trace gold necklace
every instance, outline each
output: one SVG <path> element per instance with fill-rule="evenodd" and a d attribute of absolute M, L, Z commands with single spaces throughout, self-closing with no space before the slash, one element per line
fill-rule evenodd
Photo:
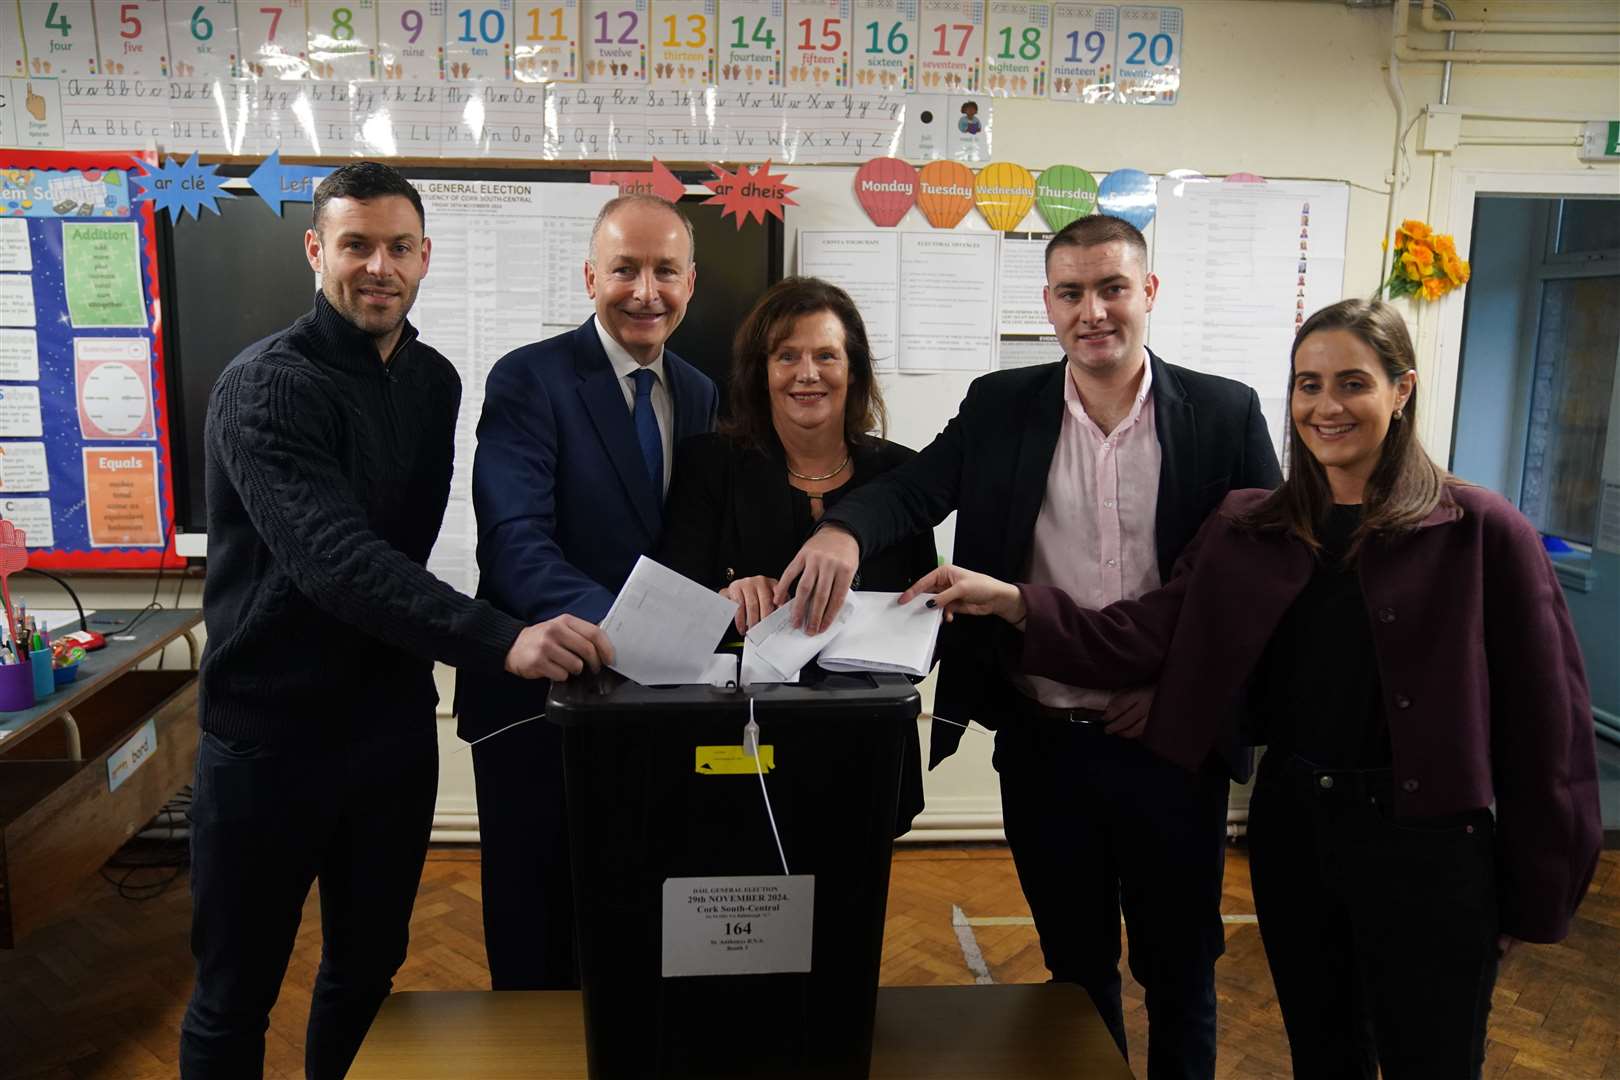
<path fill-rule="evenodd" d="M 833 471 L 817 476 L 808 475 L 799 473 L 792 468 L 791 464 L 786 465 L 788 473 L 795 478 L 809 482 L 818 482 L 828 480 L 842 473 L 848 466 L 850 462 L 850 456 L 847 452 L 845 458 Z"/>

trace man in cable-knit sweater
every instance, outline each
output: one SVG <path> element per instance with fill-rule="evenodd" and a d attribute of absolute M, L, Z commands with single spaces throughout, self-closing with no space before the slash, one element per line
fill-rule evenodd
<path fill-rule="evenodd" d="M 197 979 L 181 1030 L 180 1068 L 186 1079 L 261 1077 L 266 1031 L 311 883 L 319 878 L 324 948 L 310 1007 L 305 1066 L 311 1080 L 343 1076 L 405 955 L 409 918 L 425 856 L 437 789 L 434 660 L 472 670 L 557 680 L 610 660 L 610 647 L 598 627 L 568 614 L 531 627 L 440 582 L 424 568 L 448 503 L 460 385 L 455 369 L 405 321 L 432 253 L 419 194 L 395 169 L 365 161 L 336 170 L 317 189 L 305 254 L 323 280 L 312 311 L 286 330 L 248 347 L 222 374 L 212 393 L 205 431 L 209 553 L 204 608 L 209 640 L 200 675 L 201 738 L 191 815 L 193 929 Z"/>

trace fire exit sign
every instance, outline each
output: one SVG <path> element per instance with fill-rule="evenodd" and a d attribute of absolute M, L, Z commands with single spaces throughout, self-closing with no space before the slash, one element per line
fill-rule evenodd
<path fill-rule="evenodd" d="M 1578 155 L 1580 160 L 1596 162 L 1605 161 L 1620 161 L 1620 120 L 1587 122 L 1584 127 L 1582 146 Z"/>

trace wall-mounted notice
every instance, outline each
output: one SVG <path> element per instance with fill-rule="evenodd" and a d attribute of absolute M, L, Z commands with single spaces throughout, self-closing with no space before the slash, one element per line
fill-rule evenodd
<path fill-rule="evenodd" d="M 994 96 L 1017 97 L 1046 97 L 1051 39 L 1052 17 L 1051 6 L 1043 0 L 990 0 L 988 7 L 985 66 L 985 89 Z"/>
<path fill-rule="evenodd" d="M 1348 187 L 1341 183 L 1278 180 L 1256 185 L 1167 180 L 1159 181 L 1153 264 L 1161 282 L 1149 326 L 1149 344 L 1168 361 L 1242 381 L 1256 389 L 1280 456 L 1285 422 L 1285 390 L 1290 347 L 1296 328 L 1309 313 L 1341 299 L 1349 202 Z"/>
<path fill-rule="evenodd" d="M 377 12 L 373 0 L 307 0 L 307 54 L 312 77 L 319 79 L 345 81 L 374 78 L 375 49 L 377 37 Z"/>
<path fill-rule="evenodd" d="M 985 13 L 983 0 L 919 0 L 919 84 L 924 91 L 977 92 L 982 88 Z"/>
<path fill-rule="evenodd" d="M 0 329 L 0 380 L 11 381 L 37 381 L 39 376 L 37 333 L 31 329 L 9 329 Z"/>
<path fill-rule="evenodd" d="M 651 34 L 651 82 L 654 87 L 701 87 L 717 82 L 717 50 L 716 43 L 718 12 L 717 0 L 655 0 L 652 11 L 653 23 Z"/>
<path fill-rule="evenodd" d="M 31 0 L 17 6 L 17 24 L 21 29 L 28 61 L 27 75 L 35 77 L 72 77 L 98 74 L 96 35 L 91 0 Z"/>
<path fill-rule="evenodd" d="M 854 0 L 851 13 L 853 39 L 851 49 L 852 83 L 858 90 L 907 91 L 917 86 L 918 27 L 918 0 Z"/>
<path fill-rule="evenodd" d="M 904 233 L 899 233 L 901 294 L 899 337 L 899 365 L 902 372 L 954 370 L 963 371 L 988 370 L 994 355 L 998 236 L 992 233 L 958 232 Z"/>
<path fill-rule="evenodd" d="M 719 86 L 726 88 L 775 88 L 783 85 L 783 60 L 786 36 L 784 30 L 784 0 L 721 0 L 719 7 Z"/>
<path fill-rule="evenodd" d="M 1090 103 L 1108 100 L 1114 92 L 1119 13 L 1117 7 L 1082 3 L 1058 2 L 1053 7 L 1052 73 L 1050 93 L 1052 99 Z"/>
<path fill-rule="evenodd" d="M 302 79 L 310 75 L 307 53 L 307 15 L 305 0 L 273 0 L 268 3 L 239 4 L 237 13 L 239 38 L 245 74 L 257 79 Z"/>
<path fill-rule="evenodd" d="M 155 433 L 149 345 L 144 337 L 91 337 L 74 339 L 75 383 L 80 431 L 85 440 L 154 440 Z"/>
<path fill-rule="evenodd" d="M 583 69 L 585 82 L 640 86 L 647 81 L 648 36 L 651 31 L 648 0 L 585 0 L 583 8 Z"/>
<path fill-rule="evenodd" d="M 900 285 L 899 234 L 891 230 L 829 231 L 804 230 L 798 234 L 799 273 L 834 282 L 850 294 L 862 314 L 875 367 L 879 370 L 897 370 Z"/>
<path fill-rule="evenodd" d="M 43 434 L 40 391 L 38 386 L 0 385 L 0 437 L 17 438 L 38 437 Z"/>
<path fill-rule="evenodd" d="M 41 442 L 0 442 L 0 492 L 10 493 L 23 492 L 46 492 L 50 487 L 45 445 Z"/>
<path fill-rule="evenodd" d="M 580 0 L 520 0 L 514 23 L 514 78 L 529 82 L 577 81 L 580 77 Z"/>
<path fill-rule="evenodd" d="M 99 44 L 101 74 L 146 79 L 167 78 L 171 73 L 164 5 L 163 0 L 118 0 L 94 5 L 96 34 Z"/>
<path fill-rule="evenodd" d="M 446 14 L 445 0 L 378 0 L 377 21 L 378 76 L 388 82 L 435 82 L 445 78 Z"/>
<path fill-rule="evenodd" d="M 137 228 L 134 222 L 64 222 L 62 226 L 63 265 L 68 313 L 74 328 L 144 328 L 148 325 L 142 291 Z"/>
<path fill-rule="evenodd" d="M 159 516 L 159 488 L 156 449 L 149 447 L 85 447 L 82 452 L 90 546 L 97 548 L 161 544 L 164 539 Z"/>
<path fill-rule="evenodd" d="M 851 0 L 787 0 L 787 39 L 786 82 L 789 87 L 820 90 L 841 89 L 850 85 L 851 52 Z"/>
<path fill-rule="evenodd" d="M 32 276 L 24 274 L 0 274 L 0 327 L 31 327 L 36 325 L 37 314 L 34 301 Z"/>
<path fill-rule="evenodd" d="M 174 3 L 167 6 L 171 69 L 174 77 L 182 80 L 197 79 L 208 80 L 237 78 L 241 73 L 237 17 L 235 0 L 195 0 L 191 2 Z"/>
<path fill-rule="evenodd" d="M 1137 104 L 1173 105 L 1178 99 L 1182 64 L 1182 13 L 1180 8 L 1150 7 L 1122 7 L 1119 11 L 1120 28 L 1117 49 L 1118 74 L 1116 92 L 1123 100 Z"/>
<path fill-rule="evenodd" d="M 0 514 L 25 534 L 26 546 L 31 549 L 47 549 L 56 546 L 51 499 L 43 497 L 14 498 L 8 497 L 0 500 Z"/>

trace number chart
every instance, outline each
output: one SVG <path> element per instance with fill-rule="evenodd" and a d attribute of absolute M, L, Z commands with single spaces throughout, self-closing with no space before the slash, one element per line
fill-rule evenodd
<path fill-rule="evenodd" d="M 585 82 L 624 85 L 643 85 L 647 80 L 647 46 L 650 22 L 648 0 L 585 0 L 583 24 L 583 73 Z"/>
<path fill-rule="evenodd" d="M 477 80 L 504 81 L 512 78 L 512 40 L 515 15 L 512 0 L 452 0 L 447 8 L 446 43 L 446 75 L 451 80 Z"/>
<path fill-rule="evenodd" d="M 719 86 L 731 88 L 777 88 L 783 85 L 784 29 L 784 0 L 721 0 L 719 7 Z"/>
<path fill-rule="evenodd" d="M 919 0 L 919 85 L 923 91 L 946 92 L 979 91 L 982 87 L 985 13 L 983 0 Z"/>
<path fill-rule="evenodd" d="M 1111 100 L 1114 95 L 1118 30 L 1118 9 L 1114 7 L 1061 2 L 1054 5 L 1054 18 L 1050 96 L 1055 100 L 1095 103 Z"/>
<path fill-rule="evenodd" d="M 379 0 L 377 14 L 378 29 L 377 38 L 378 77 L 386 82 L 429 82 L 444 79 L 446 32 L 446 0 Z"/>
<path fill-rule="evenodd" d="M 307 58 L 307 30 L 305 0 L 274 0 L 273 3 L 238 3 L 237 18 L 245 73 L 256 79 L 303 79 L 310 74 Z"/>
<path fill-rule="evenodd" d="M 652 7 L 651 52 L 651 84 L 656 87 L 699 87 L 715 84 L 717 72 L 717 48 L 715 43 L 718 15 L 716 0 L 655 0 Z"/>
<path fill-rule="evenodd" d="M 856 90 L 889 92 L 911 90 L 917 86 L 918 23 L 917 0 L 855 0 L 852 9 L 852 85 Z"/>
<path fill-rule="evenodd" d="M 1047 89 L 1051 26 L 1051 7 L 1040 0 L 991 0 L 988 10 L 985 55 L 985 89 L 995 97 L 1045 97 Z"/>
<path fill-rule="evenodd" d="M 850 86 L 851 24 L 851 0 L 787 0 L 787 28 L 789 43 L 786 65 L 786 86 L 802 89 L 841 89 Z"/>
<path fill-rule="evenodd" d="M 157 79 L 169 77 L 170 69 L 163 0 L 118 0 L 94 4 L 96 34 L 99 44 L 101 74 L 143 79 Z"/>
<path fill-rule="evenodd" d="M 307 20 L 308 54 L 311 76 L 317 79 L 342 81 L 365 80 L 374 78 L 374 50 L 377 34 L 375 0 L 308 0 Z"/>
<path fill-rule="evenodd" d="M 27 62 L 27 74 L 35 77 L 95 75 L 99 73 L 94 22 L 90 0 L 31 0 L 18 8 L 18 24 L 22 29 Z"/>
<path fill-rule="evenodd" d="M 235 78 L 241 74 L 236 3 L 232 0 L 171 0 L 167 5 L 168 33 L 172 74 L 177 79 L 201 79 L 205 80 Z"/>
<path fill-rule="evenodd" d="M 515 20 L 514 75 L 518 80 L 530 82 L 577 81 L 580 77 L 580 13 L 578 0 L 520 0 Z"/>
<path fill-rule="evenodd" d="M 1116 93 L 1125 101 L 1136 104 L 1173 105 L 1179 94 L 1181 59 L 1182 13 L 1180 8 L 1146 7 L 1122 7 L 1119 13 L 1120 29 L 1117 50 L 1119 75 Z"/>

